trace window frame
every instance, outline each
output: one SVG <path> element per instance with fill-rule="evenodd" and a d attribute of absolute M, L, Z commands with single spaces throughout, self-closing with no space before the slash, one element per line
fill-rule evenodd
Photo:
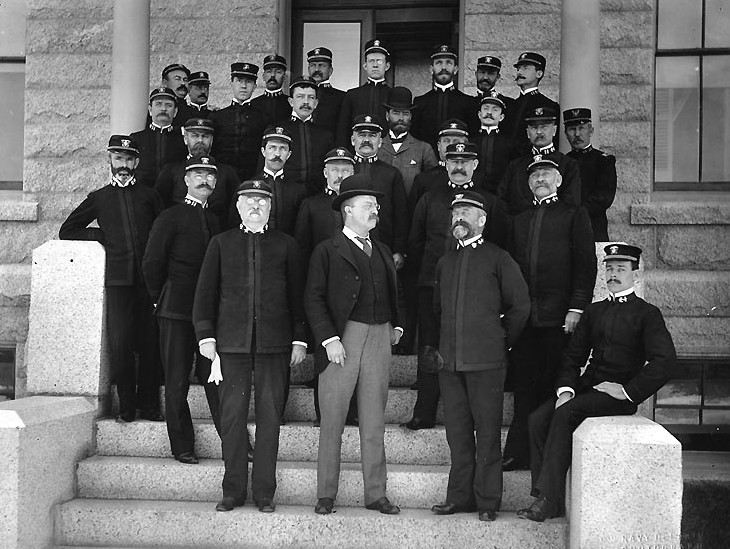
<path fill-rule="evenodd" d="M 26 74 L 26 56 L 0 56 L 0 65 L 11 65 L 15 64 L 19 65 L 23 65 L 23 74 Z M 24 183 L 22 175 L 20 181 L 0 181 L 0 191 L 22 191 Z M 23 132 L 22 139 L 24 140 L 25 127 L 23 125 Z M 21 158 L 23 165 L 24 163 L 24 158 Z"/>

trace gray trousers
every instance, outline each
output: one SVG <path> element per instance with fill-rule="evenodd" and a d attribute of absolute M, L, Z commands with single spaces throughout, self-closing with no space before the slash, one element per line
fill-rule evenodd
<path fill-rule="evenodd" d="M 391 357 L 391 324 L 370 325 L 348 320 L 341 338 L 346 354 L 344 366 L 332 363 L 319 375 L 319 393 L 321 416 L 317 472 L 317 498 L 336 498 L 340 469 L 342 437 L 351 396 L 357 385 L 359 427 L 365 505 L 372 503 L 386 495 L 386 462 L 384 446 L 385 410 L 388 395 L 389 373 Z"/>

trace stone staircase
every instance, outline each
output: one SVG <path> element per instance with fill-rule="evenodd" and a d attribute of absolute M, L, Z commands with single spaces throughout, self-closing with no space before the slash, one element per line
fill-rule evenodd
<path fill-rule="evenodd" d="M 555 519 L 539 524 L 517 519 L 514 511 L 530 503 L 528 471 L 505 473 L 502 510 L 494 523 L 479 522 L 475 513 L 438 517 L 430 513 L 431 505 L 444 501 L 448 477 L 449 452 L 443 426 L 411 433 L 397 424 L 410 418 L 417 393 L 407 388 L 415 378 L 415 357 L 393 357 L 386 421 L 385 445 L 388 462 L 388 497 L 404 510 L 399 516 L 387 516 L 364 509 L 358 429 L 346 426 L 343 438 L 340 484 L 335 514 L 319 516 L 312 511 L 316 500 L 316 464 L 319 430 L 313 426 L 312 390 L 301 385 L 312 376 L 311 359 L 293 370 L 291 392 L 285 415 L 287 422 L 281 429 L 275 514 L 262 514 L 250 503 L 229 513 L 215 513 L 214 504 L 220 499 L 223 470 L 220 441 L 212 423 L 201 386 L 192 385 L 189 400 L 196 431 L 196 451 L 202 462 L 197 465 L 182 465 L 171 458 L 165 423 L 143 421 L 123 425 L 111 419 L 97 420 L 96 454 L 78 463 L 77 498 L 55 508 L 56 547 L 328 547 L 347 548 L 376 547 L 542 548 L 565 548 L 568 530 L 565 519 Z M 506 394 L 504 402 L 504 426 L 508 425 L 512 416 L 512 395 Z M 249 422 L 249 433 L 255 442 L 255 425 Z"/>

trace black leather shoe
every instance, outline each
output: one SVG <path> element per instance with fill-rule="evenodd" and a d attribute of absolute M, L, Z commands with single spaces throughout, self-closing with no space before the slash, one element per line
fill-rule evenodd
<path fill-rule="evenodd" d="M 160 410 L 156 409 L 142 409 L 140 412 L 140 418 L 146 420 L 158 422 L 162 422 L 166 420 L 160 411 Z"/>
<path fill-rule="evenodd" d="M 457 513 L 461 513 L 474 512 L 477 508 L 474 506 L 463 506 L 448 502 L 444 502 L 446 503 L 433 505 L 431 509 L 433 514 L 440 515 L 451 515 Z"/>
<path fill-rule="evenodd" d="M 530 467 L 521 463 L 515 458 L 511 457 L 504 457 L 502 461 L 502 467 L 503 471 L 527 470 Z"/>
<path fill-rule="evenodd" d="M 245 498 L 241 499 L 228 496 L 224 496 L 218 503 L 215 508 L 217 512 L 225 512 L 230 511 L 237 507 L 243 506 L 245 502 Z"/>
<path fill-rule="evenodd" d="M 316 514 L 330 514 L 333 512 L 334 500 L 333 498 L 323 497 L 324 498 L 319 498 L 314 510 Z"/>
<path fill-rule="evenodd" d="M 400 514 L 400 509 L 398 506 L 391 504 L 387 497 L 383 496 L 378 500 L 365 506 L 369 510 L 376 510 L 383 514 L 391 515 Z"/>
<path fill-rule="evenodd" d="M 523 519 L 527 519 L 538 522 L 542 522 L 548 519 L 557 517 L 557 509 L 555 504 L 542 495 L 534 500 L 530 507 L 517 511 L 517 516 Z"/>
<path fill-rule="evenodd" d="M 184 464 L 198 464 L 199 462 L 198 458 L 194 454 L 190 452 L 184 452 L 175 456 L 175 459 L 180 462 Z"/>
<path fill-rule="evenodd" d="M 493 510 L 487 510 L 479 513 L 479 520 L 482 521 L 489 521 L 487 522 L 495 521 L 497 517 L 497 512 Z"/>
<path fill-rule="evenodd" d="M 133 410 L 120 410 L 119 414 L 116 419 L 117 422 L 122 423 L 128 423 L 133 422 L 136 418 L 136 410 L 132 409 Z"/>
<path fill-rule="evenodd" d="M 272 500 L 268 498 L 263 498 L 256 502 L 259 511 L 265 513 L 273 513 L 276 507 Z"/>
<path fill-rule="evenodd" d="M 423 429 L 429 429 L 434 428 L 434 422 L 426 422 L 419 418 L 414 417 L 409 421 L 405 423 L 400 424 L 400 426 L 415 431 Z"/>

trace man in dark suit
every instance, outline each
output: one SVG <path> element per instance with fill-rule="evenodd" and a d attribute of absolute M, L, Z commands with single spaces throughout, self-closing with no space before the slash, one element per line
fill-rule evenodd
<path fill-rule="evenodd" d="M 253 106 L 266 114 L 270 122 L 275 123 L 279 123 L 285 119 L 289 114 L 290 109 L 289 98 L 283 91 L 283 83 L 287 68 L 287 63 L 285 58 L 277 54 L 273 54 L 265 57 L 263 61 L 263 78 L 265 87 L 263 94 L 253 99 L 251 103 Z"/>
<path fill-rule="evenodd" d="M 518 517 L 540 522 L 565 514 L 565 496 L 566 474 L 571 464 L 572 432 L 588 417 L 635 414 L 639 404 L 655 393 L 672 377 L 676 364 L 676 354 L 672 339 L 659 309 L 634 294 L 634 274 L 638 268 L 641 250 L 635 246 L 617 244 L 606 246 L 605 266 L 609 298 L 588 305 L 562 357 L 561 366 L 554 387 L 555 393 L 530 416 L 532 494 L 536 499 L 529 507 L 518 511 Z"/>
<path fill-rule="evenodd" d="M 194 431 L 187 401 L 191 360 L 195 355 L 196 375 L 199 383 L 203 386 L 216 429 L 220 432 L 218 390 L 208 379 L 210 372 L 210 361 L 199 353 L 192 322 L 193 301 L 200 268 L 210 239 L 221 231 L 219 218 L 208 208 L 208 201 L 216 187 L 217 167 L 211 156 L 193 156 L 186 161 L 184 180 L 188 190 L 183 202 L 164 211 L 155 221 L 147 245 L 142 265 L 145 282 L 153 302 L 160 329 L 160 351 L 165 374 L 165 414 L 172 453 L 177 461 L 187 464 L 197 464 L 198 460 L 194 452 Z"/>
<path fill-rule="evenodd" d="M 161 74 L 160 87 L 168 88 L 173 91 L 176 97 L 176 101 L 177 112 L 172 120 L 172 124 L 178 127 L 182 125 L 186 119 L 185 115 L 182 111 L 186 104 L 189 91 L 188 85 L 189 85 L 190 70 L 184 65 L 180 63 L 174 63 L 164 67 Z M 148 112 L 145 124 L 147 127 L 153 120 Z"/>
<path fill-rule="evenodd" d="M 397 514 L 401 510 L 386 497 L 387 475 L 384 442 L 384 421 L 387 398 L 392 345 L 397 344 L 402 334 L 398 321 L 396 272 L 389 247 L 368 236 L 378 222 L 379 201 L 383 196 L 365 175 L 353 175 L 344 180 L 331 207 L 343 214 L 343 230 L 317 246 L 310 260 L 305 301 L 306 314 L 317 345 L 325 347 L 329 362 L 319 376 L 319 389 L 322 418 L 320 432 L 317 471 L 317 503 L 314 511 L 319 514 L 331 514 L 337 494 L 340 468 L 341 441 L 350 398 L 357 385 L 365 507 L 386 514 Z"/>
<path fill-rule="evenodd" d="M 419 333 L 417 399 L 411 420 L 401 426 L 414 430 L 433 428 L 440 394 L 435 350 L 439 345 L 438 315 L 434 308 L 434 287 L 436 283 L 436 267 L 439 260 L 449 249 L 450 206 L 455 194 L 461 194 L 469 190 L 477 190 L 487 218 L 483 227 L 483 238 L 502 248 L 506 248 L 510 229 L 510 220 L 505 211 L 504 205 L 490 192 L 474 186 L 473 175 L 478 164 L 476 144 L 470 143 L 454 143 L 446 148 L 446 168 L 448 175 L 447 182 L 433 189 L 422 196 L 415 209 L 409 239 L 409 258 L 418 268 L 417 280 Z"/>
<path fill-rule="evenodd" d="M 502 62 L 500 58 L 488 55 L 479 57 L 477 61 L 477 67 L 475 73 L 476 85 L 477 83 L 476 108 L 478 109 L 482 98 L 487 95 L 492 96 L 496 95 L 501 100 L 505 106 L 504 111 L 512 107 L 514 99 L 501 93 L 498 93 L 495 89 L 496 84 L 501 77 Z"/>
<path fill-rule="evenodd" d="M 239 187 L 237 203 L 242 222 L 239 228 L 230 230 L 212 238 L 203 261 L 193 307 L 193 320 L 201 354 L 213 361 L 211 378 L 219 380 L 221 438 L 225 471 L 222 484 L 223 497 L 216 507 L 217 511 L 229 511 L 244 504 L 247 493 L 248 461 L 247 421 L 252 380 L 254 376 L 256 435 L 252 474 L 252 496 L 260 512 L 275 511 L 273 499 L 276 487 L 276 462 L 287 372 L 290 366 L 299 364 L 306 356 L 305 327 L 302 304 L 303 280 L 298 248 L 293 238 L 279 231 L 267 229 L 272 193 L 268 184 L 260 180 L 243 181 Z"/>
<path fill-rule="evenodd" d="M 178 104 L 178 114 L 177 118 L 180 122 L 176 125 L 181 125 L 191 118 L 209 118 L 210 113 L 214 110 L 208 103 L 210 87 L 210 81 L 208 73 L 203 71 L 191 72 L 188 81 L 188 94 L 184 102 Z"/>
<path fill-rule="evenodd" d="M 500 129 L 499 125 L 504 118 L 504 113 L 506 109 L 504 102 L 497 95 L 485 94 L 481 96 L 478 114 L 481 124 L 479 135 L 475 141 L 479 150 L 477 174 L 481 180 L 481 185 L 490 192 L 496 195 L 498 190 L 498 186 L 506 169 L 508 164 L 514 155 L 513 141 L 508 134 Z"/>
<path fill-rule="evenodd" d="M 527 132 L 532 148 L 528 153 L 516 158 L 509 163 L 499 184 L 497 195 L 507 203 L 510 214 L 515 215 L 531 207 L 533 202 L 533 196 L 528 183 L 528 173 L 527 169 L 537 156 L 545 158 L 549 157 L 557 164 L 562 178 L 562 183 L 558 190 L 558 195 L 563 202 L 576 205 L 581 205 L 581 186 L 580 169 L 578 163 L 555 149 L 553 143 L 557 128 L 556 123 L 558 112 L 548 107 L 537 107 L 526 115 Z"/>
<path fill-rule="evenodd" d="M 334 147 L 334 138 L 330 131 L 315 124 L 316 113 L 320 103 L 318 97 L 321 91 L 313 79 L 303 76 L 297 76 L 291 81 L 289 102 L 292 108 L 288 118 L 281 121 L 280 125 L 287 129 L 292 136 L 291 155 L 285 166 L 285 173 L 290 180 L 305 183 L 309 194 L 319 193 L 324 187 L 324 179 L 322 175 L 325 155 Z"/>
<path fill-rule="evenodd" d="M 317 47 L 307 53 L 308 69 L 308 75 L 317 83 L 319 101 L 314 118 L 314 124 L 331 132 L 333 136 L 336 134 L 339 115 L 344 97 L 345 91 L 332 87 L 330 80 L 333 71 L 333 55 L 331 50 L 325 47 Z"/>
<path fill-rule="evenodd" d="M 119 421 L 131 422 L 135 420 L 138 407 L 142 419 L 163 421 L 159 408 L 159 388 L 161 380 L 156 326 L 152 314 L 152 303 L 144 283 L 142 272 L 142 257 L 153 222 L 162 209 L 161 200 L 155 190 L 136 182 L 135 170 L 139 162 L 139 147 L 131 137 L 123 135 L 112 135 L 107 148 L 111 175 L 109 184 L 93 192 L 69 215 L 60 228 L 59 237 L 65 240 L 91 240 L 103 243 L 106 253 L 106 267 L 105 271 L 107 328 L 112 378 L 119 397 Z M 95 219 L 99 228 L 88 227 Z M 135 351 L 138 355 L 138 369 L 135 364 Z"/>
<path fill-rule="evenodd" d="M 520 94 L 507 111 L 502 127 L 515 141 L 515 145 L 519 154 L 526 154 L 530 149 L 531 145 L 527 137 L 525 115 L 540 107 L 547 107 L 553 110 L 557 116 L 560 112 L 560 105 L 541 93 L 538 88 L 545 72 L 546 60 L 544 56 L 534 52 L 525 52 L 520 54 L 514 66 L 517 72 L 515 80 L 520 89 Z M 558 138 L 554 136 L 553 145 L 557 150 L 558 144 Z"/>
<path fill-rule="evenodd" d="M 475 133 L 478 127 L 478 121 L 474 107 L 473 98 L 456 89 L 454 81 L 458 70 L 458 56 L 453 47 L 446 45 L 441 45 L 435 49 L 431 56 L 431 67 L 433 79 L 433 89 L 425 94 L 415 98 L 415 103 L 412 132 L 415 137 L 429 143 L 435 151 L 440 126 L 448 119 L 456 118 L 466 123 L 471 133 Z"/>
<path fill-rule="evenodd" d="M 414 179 L 413 185 L 408 196 L 409 202 L 409 212 L 413 212 L 419 200 L 426 192 L 439 187 L 445 184 L 449 181 L 449 177 L 445 167 L 445 155 L 447 147 L 452 144 L 469 142 L 469 134 L 468 129 L 465 123 L 457 119 L 451 119 L 444 122 L 439 129 L 437 145 L 437 152 L 439 157 L 437 165 L 432 167 L 417 175 Z"/>
<path fill-rule="evenodd" d="M 343 223 L 341 212 L 333 210 L 332 205 L 335 198 L 339 193 L 342 181 L 353 174 L 355 161 L 353 155 L 346 149 L 339 147 L 329 151 L 325 158 L 324 173 L 326 180 L 326 188 L 315 195 L 305 198 L 302 202 L 298 213 L 294 235 L 300 247 L 304 265 L 308 266 L 311 255 L 314 249 L 321 242 L 330 238 L 342 229 Z M 326 353 L 323 347 L 315 346 L 314 351 L 315 373 L 314 378 L 306 384 L 314 389 L 314 404 L 316 417 L 315 426 L 319 426 L 321 418 L 319 403 L 319 397 L 318 372 L 323 371 L 328 362 Z M 345 425 L 357 425 L 357 403 L 356 392 L 353 393 Z"/>
<path fill-rule="evenodd" d="M 411 91 L 404 87 L 394 87 L 391 91 L 388 103 L 386 105 L 386 120 L 388 127 L 388 131 L 383 140 L 382 145 L 378 150 L 377 157 L 388 164 L 397 168 L 401 173 L 407 194 L 409 194 L 412 187 L 414 178 L 420 173 L 438 164 L 434 150 L 429 144 L 415 138 L 411 133 L 413 101 Z"/>
<path fill-rule="evenodd" d="M 236 62 L 231 65 L 231 85 L 233 96 L 231 105 L 210 114 L 215 126 L 215 139 L 212 153 L 218 162 L 233 165 L 240 180 L 250 179 L 256 172 L 259 158 L 259 149 L 264 131 L 270 122 L 267 115 L 251 105 L 251 96 L 256 88 L 256 83 L 259 67 L 253 64 Z"/>
<path fill-rule="evenodd" d="M 504 382 L 507 364 L 506 351 L 517 339 L 529 315 L 530 303 L 527 287 L 518 266 L 505 250 L 484 240 L 482 235 L 488 216 L 482 195 L 472 190 L 456 194 L 451 204 L 451 234 L 458 241 L 457 248 L 444 255 L 438 263 L 434 293 L 434 306 L 440 321 L 440 342 L 438 346 L 441 358 L 438 376 L 444 403 L 446 434 L 451 454 L 451 466 L 445 503 L 432 506 L 432 512 L 438 516 L 477 510 L 481 521 L 495 521 L 502 499 L 501 435 Z"/>
<path fill-rule="evenodd" d="M 155 89 L 150 93 L 149 106 L 148 110 L 151 117 L 151 122 L 147 127 L 140 131 L 132 133 L 131 137 L 137 142 L 140 151 L 139 162 L 135 175 L 138 182 L 149 187 L 154 186 L 157 177 L 165 164 L 185 160 L 187 150 L 179 127 L 172 125 L 177 112 L 177 97 L 172 89 L 160 87 Z"/>
<path fill-rule="evenodd" d="M 269 126 L 264 133 L 260 150 L 264 163 L 262 171 L 257 175 L 257 179 L 265 181 L 272 191 L 271 202 L 271 207 L 268 224 L 269 228 L 276 229 L 289 235 L 293 235 L 298 210 L 301 202 L 306 194 L 305 185 L 299 181 L 292 181 L 286 174 L 285 166 L 291 154 L 292 136 L 283 126 Z M 237 203 L 229 209 L 229 228 L 236 227 L 239 216 Z"/>
<path fill-rule="evenodd" d="M 577 161 L 579 165 L 581 181 L 581 202 L 588 212 L 592 225 L 595 242 L 605 242 L 609 240 L 607 229 L 608 225 L 606 212 L 613 202 L 617 187 L 617 177 L 615 163 L 615 157 L 593 147 L 591 141 L 593 126 L 591 119 L 591 110 L 586 108 L 577 108 L 564 111 L 563 116 L 566 136 L 572 149 L 567 156 Z"/>
<path fill-rule="evenodd" d="M 360 115 L 355 118 L 352 128 L 351 143 L 355 151 L 355 173 L 365 175 L 372 180 L 376 190 L 383 194 L 383 198 L 379 201 L 380 207 L 378 225 L 374 233 L 375 238 L 386 244 L 393 251 L 393 257 L 397 271 L 404 265 L 410 219 L 407 203 L 407 197 L 402 177 L 398 169 L 378 159 L 377 153 L 382 144 L 383 124 L 376 117 L 369 115 Z"/>
<path fill-rule="evenodd" d="M 335 137 L 337 145 L 345 146 L 349 143 L 352 127 L 355 117 L 365 114 L 378 116 L 380 120 L 385 120 L 385 109 L 384 105 L 388 100 L 390 89 L 385 80 L 385 74 L 390 68 L 390 53 L 381 40 L 373 39 L 365 43 L 363 68 L 367 75 L 367 80 L 365 84 L 347 91 L 343 99 L 338 120 L 337 130 Z"/>
<path fill-rule="evenodd" d="M 596 275 L 595 247 L 587 213 L 583 207 L 565 203 L 560 199 L 557 190 L 561 183 L 561 175 L 554 160 L 545 157 L 536 159 L 529 167 L 529 185 L 534 197 L 534 206 L 514 217 L 511 252 L 521 269 L 530 291 L 531 311 L 529 321 L 512 351 L 511 366 L 514 370 L 515 387 L 514 396 L 514 415 L 505 446 L 503 465 L 505 470 L 523 469 L 529 466 L 528 416 L 550 395 L 563 349 L 587 305 L 591 302 Z"/>
<path fill-rule="evenodd" d="M 188 186 L 185 181 L 186 171 L 186 160 L 181 160 L 177 162 L 166 164 L 159 173 L 154 187 L 160 195 L 166 208 L 183 202 L 188 192 Z M 232 195 L 238 184 L 236 171 L 232 166 L 216 162 L 216 185 L 206 203 L 211 212 L 218 216 L 221 226 L 225 226 Z M 210 119 L 200 118 L 191 118 L 185 122 L 183 138 L 188 152 L 188 157 L 197 156 L 209 156 L 214 139 L 214 130 L 213 123 Z"/>

